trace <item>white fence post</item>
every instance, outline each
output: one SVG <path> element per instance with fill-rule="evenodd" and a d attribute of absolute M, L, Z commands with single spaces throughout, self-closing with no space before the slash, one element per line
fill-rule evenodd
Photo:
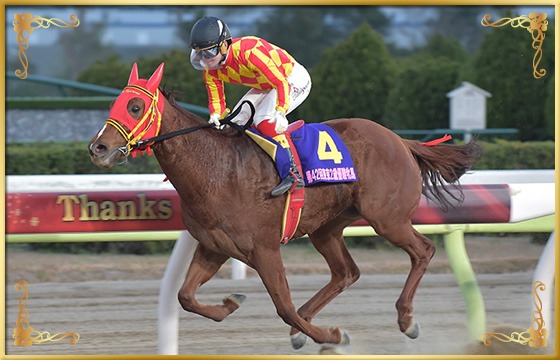
<path fill-rule="evenodd" d="M 231 278 L 234 280 L 238 280 L 245 279 L 246 277 L 246 272 L 247 268 L 246 264 L 236 259 L 232 258 L 232 274 Z"/>
<path fill-rule="evenodd" d="M 179 305 L 177 295 L 186 275 L 187 270 L 197 245 L 197 241 L 192 237 L 188 231 L 183 231 L 176 241 L 164 274 L 160 287 L 158 306 L 158 355 L 178 355 L 178 331 Z"/>

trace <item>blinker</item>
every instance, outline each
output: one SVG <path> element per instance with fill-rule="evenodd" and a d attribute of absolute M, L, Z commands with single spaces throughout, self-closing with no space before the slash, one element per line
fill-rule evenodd
<path fill-rule="evenodd" d="M 116 128 L 127 142 L 125 156 L 132 152 L 135 156 L 137 151 L 143 150 L 149 148 L 152 144 L 148 144 L 139 148 L 132 149 L 131 147 L 141 139 L 154 137 L 159 134 L 161 123 L 161 117 L 164 110 L 164 102 L 163 97 L 158 87 L 162 78 L 164 63 L 160 65 L 148 80 L 138 78 L 138 73 L 137 64 L 134 63 L 127 85 L 115 101 L 110 111 L 109 118 L 106 123 Z M 128 103 L 134 98 L 141 98 L 144 102 L 144 112 L 140 120 L 135 119 L 128 113 Z"/>

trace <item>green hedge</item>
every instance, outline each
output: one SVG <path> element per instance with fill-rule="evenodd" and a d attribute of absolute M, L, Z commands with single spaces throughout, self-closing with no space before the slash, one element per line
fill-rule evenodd
<path fill-rule="evenodd" d="M 555 145 L 553 141 L 531 142 L 509 141 L 498 139 L 493 142 L 480 142 L 483 148 L 483 154 L 480 160 L 474 169 L 481 170 L 505 170 L 528 169 L 555 169 Z"/>
<path fill-rule="evenodd" d="M 55 174 L 109 174 L 138 173 L 162 173 L 155 156 L 139 156 L 135 158 L 129 157 L 129 161 L 121 165 L 116 165 L 108 170 L 95 166 L 89 159 L 86 142 L 50 142 L 44 143 L 39 142 L 35 143 L 9 143 L 6 148 L 6 175 L 32 175 Z M 483 170 L 494 169 L 498 170 L 523 169 L 553 169 L 555 156 L 554 149 L 554 142 L 550 141 L 542 142 L 530 142 L 508 141 L 497 139 L 493 142 L 479 142 L 483 148 L 483 156 L 474 169 Z"/>
<path fill-rule="evenodd" d="M 135 158 L 129 157 L 129 161 L 123 164 L 114 166 L 110 169 L 101 168 L 93 164 L 90 160 L 87 148 L 88 142 L 36 142 L 34 143 L 9 143 L 6 148 L 6 175 L 40 175 L 63 174 L 115 174 L 138 173 L 160 173 L 162 172 L 155 156 L 140 155 Z"/>

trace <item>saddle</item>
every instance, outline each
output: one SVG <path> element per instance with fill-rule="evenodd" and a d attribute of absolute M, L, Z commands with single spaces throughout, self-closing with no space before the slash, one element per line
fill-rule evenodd
<path fill-rule="evenodd" d="M 295 165 L 302 175 L 306 186 L 319 182 L 345 182 L 358 181 L 350 154 L 336 132 L 328 126 L 323 124 L 306 124 L 302 119 L 288 125 L 285 138 L 292 146 Z M 286 204 L 283 216 L 282 236 L 281 243 L 285 244 L 294 234 L 299 223 L 304 203 L 305 187 L 298 189 L 294 187 L 287 195 Z M 255 128 L 247 129 L 246 134 L 250 137 L 274 160 L 280 177 L 284 178 L 290 172 L 290 161 L 287 154 L 284 150 L 278 151 L 283 146 L 272 138 L 261 135 Z"/>
<path fill-rule="evenodd" d="M 296 190 L 294 186 L 287 194 L 286 203 L 283 215 L 281 243 L 286 244 L 293 236 L 298 226 L 301 215 L 304 202 L 305 187 Z M 274 160 L 280 177 L 283 178 L 289 173 L 289 160 L 285 152 L 277 150 L 282 147 L 276 140 L 269 137 L 262 136 L 254 126 L 245 133 L 251 138 Z M 291 134 L 295 131 L 303 127 L 305 123 L 302 119 L 290 124 L 285 134 L 285 140 L 291 143 Z M 299 172 L 303 174 L 301 163 L 300 159 L 298 155 L 298 150 L 293 152 L 294 161 Z M 294 149 L 293 142 L 291 148 Z"/>

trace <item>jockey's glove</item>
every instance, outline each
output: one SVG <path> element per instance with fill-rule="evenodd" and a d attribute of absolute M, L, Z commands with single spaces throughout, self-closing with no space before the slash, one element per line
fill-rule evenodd
<path fill-rule="evenodd" d="M 275 131 L 279 134 L 283 133 L 287 130 L 288 126 L 288 121 L 284 112 L 282 111 L 276 111 L 273 117 L 273 118 L 268 121 L 270 123 L 274 123 L 275 125 Z"/>
<path fill-rule="evenodd" d="M 209 123 L 219 129 L 222 129 L 223 127 L 220 123 L 220 114 L 216 113 L 214 113 L 210 116 L 209 121 Z"/>

